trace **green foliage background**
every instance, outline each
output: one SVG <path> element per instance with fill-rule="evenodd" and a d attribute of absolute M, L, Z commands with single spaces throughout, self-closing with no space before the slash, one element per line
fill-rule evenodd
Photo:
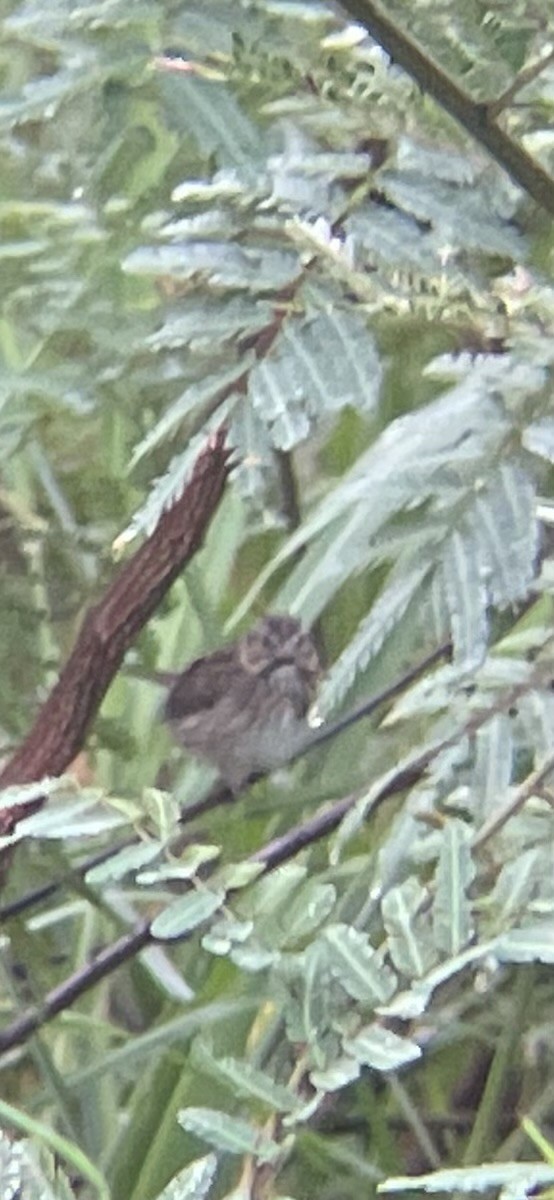
<path fill-rule="evenodd" d="M 230 1196 L 351 1197 L 410 1187 L 449 1194 L 486 1188 L 513 1199 L 554 1180 L 548 1140 L 552 1135 L 553 818 L 549 780 L 553 761 L 551 547 L 554 422 L 550 381 L 554 348 L 551 222 L 478 144 L 419 89 L 347 15 L 316 0 L 35 2 L 5 4 L 0 29 L 0 575 L 0 736 L 6 756 L 26 730 L 71 647 L 84 612 L 116 571 L 112 546 L 125 555 L 181 490 L 208 431 L 227 421 L 236 467 L 204 548 L 143 635 L 106 699 L 76 781 L 54 783 L 45 809 L 19 825 L 4 903 L 61 875 L 67 883 L 38 908 L 4 921 L 2 1009 L 7 1024 L 142 918 L 154 918 L 158 941 L 3 1059 L 2 1124 L 26 1133 L 26 1141 L 0 1143 L 3 1176 L 29 1196 L 106 1195 L 118 1200 Z M 365 721 L 195 827 L 193 845 L 173 844 L 178 811 L 209 785 L 208 771 L 175 755 L 157 719 L 159 691 L 134 671 L 176 667 L 233 636 L 265 609 L 288 610 L 318 629 L 329 662 L 318 705 L 329 720 L 451 638 L 453 663 L 434 668 L 380 720 Z M 437 4 L 388 4 L 391 17 L 479 104 L 497 100 L 501 128 L 551 171 L 554 73 L 545 12 L 537 4 Z M 350 795 L 353 805 L 337 833 L 262 878 L 245 859 L 323 804 Z M 140 842 L 82 876 L 68 876 L 69 867 L 132 833 Z M 416 770 L 416 783 L 371 814 L 402 767 Z"/>

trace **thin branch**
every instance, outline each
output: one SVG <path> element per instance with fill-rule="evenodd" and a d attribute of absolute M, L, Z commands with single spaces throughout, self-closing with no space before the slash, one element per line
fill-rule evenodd
<path fill-rule="evenodd" d="M 461 124 L 474 139 L 481 143 L 517 184 L 548 212 L 554 213 L 554 179 L 495 122 L 494 104 L 485 104 L 475 101 L 425 52 L 421 46 L 395 23 L 375 0 L 341 0 L 341 7 L 352 15 L 401 67 L 452 116 Z"/>
<path fill-rule="evenodd" d="M 132 958 L 149 944 L 158 941 L 153 937 L 150 922 L 143 922 L 111 946 L 102 951 L 94 961 L 76 972 L 46 996 L 42 1004 L 30 1007 L 0 1033 L 0 1052 L 4 1052 L 21 1043 L 117 967 Z M 363 815 L 365 820 L 389 798 L 411 788 L 420 781 L 428 767 L 440 754 L 458 744 L 461 738 L 471 737 L 497 713 L 508 711 L 521 696 L 541 683 L 547 664 L 538 665 L 532 677 L 508 690 L 493 706 L 471 714 L 465 723 L 446 738 L 415 755 L 411 761 L 387 775 L 375 789 L 373 796 Z M 294 857 L 298 852 L 333 832 L 358 801 L 358 795 L 344 796 L 252 854 L 247 861 L 260 863 L 264 874 Z M 199 927 L 173 939 L 175 943 L 187 941 L 198 932 Z"/>
<path fill-rule="evenodd" d="M 519 72 L 506 90 L 496 99 L 487 103 L 487 108 L 490 118 L 496 119 L 504 109 L 510 106 L 518 93 L 542 73 L 545 68 L 554 61 L 554 48 L 545 55 Z"/>
<path fill-rule="evenodd" d="M 494 811 L 481 827 L 472 842 L 473 849 L 479 849 L 506 824 L 508 820 L 518 812 L 531 797 L 539 792 L 548 776 L 554 771 L 554 754 L 550 754 L 537 769 L 532 772 L 520 786 L 515 789 L 502 807 Z"/>
<path fill-rule="evenodd" d="M 7 1027 L 0 1034 L 0 1051 L 4 1051 L 23 1043 L 37 1030 L 70 1005 L 93 986 L 123 963 L 128 961 L 152 941 L 149 922 L 141 922 L 133 930 L 99 953 L 93 962 L 78 970 L 45 996 L 44 1000 L 39 1004 L 31 1006 L 23 1012 Z"/>
<path fill-rule="evenodd" d="M 294 754 L 290 762 L 296 761 L 310 752 L 316 747 L 330 740 L 358 721 L 370 715 L 400 694 L 433 665 L 451 651 L 450 643 L 444 643 L 393 683 L 334 722 L 310 734 L 305 745 Z M 137 844 L 139 838 L 133 837 L 117 843 L 87 858 L 78 866 L 59 879 L 45 884 L 0 907 L 0 921 L 5 921 L 19 915 L 52 896 L 66 883 L 71 883 L 72 879 L 84 877 L 88 871 L 115 856 L 130 845 Z M 181 826 L 186 825 L 216 808 L 236 801 L 236 795 L 222 783 L 216 782 L 207 794 L 196 801 L 182 808 L 179 820 Z M 161 672 L 147 675 L 148 679 L 163 683 L 176 677 L 174 673 Z M 244 791 L 264 776 L 262 772 L 249 779 L 244 786 Z"/>
<path fill-rule="evenodd" d="M 79 878 L 83 878 L 89 871 L 114 857 L 127 848 L 138 843 L 138 838 L 133 836 L 111 845 L 94 855 L 90 855 L 77 867 L 70 868 L 62 877 L 52 880 L 22 895 L 13 901 L 0 907 L 0 924 L 18 916 L 53 896 L 66 884 L 70 884 Z"/>
<path fill-rule="evenodd" d="M 323 744 L 361 719 L 372 714 L 375 710 L 393 699 L 404 691 L 431 667 L 449 654 L 451 650 L 451 642 L 445 642 L 433 651 L 396 681 L 337 720 L 318 729 L 307 742 L 293 757 L 293 761 L 306 755 L 315 747 Z"/>
<path fill-rule="evenodd" d="M 371 715 L 377 710 L 401 694 L 429 669 L 451 652 L 451 642 L 445 642 L 421 660 L 393 683 L 382 689 L 335 721 L 307 733 L 306 740 L 303 745 L 296 749 L 287 762 L 288 766 L 304 757 L 316 748 L 333 739 L 339 734 L 360 720 Z M 180 818 L 181 824 L 185 824 L 198 817 L 225 803 L 233 802 L 237 797 L 225 786 L 217 781 L 207 795 L 182 810 Z M 244 791 L 268 773 L 259 772 L 247 780 L 244 786 Z"/>

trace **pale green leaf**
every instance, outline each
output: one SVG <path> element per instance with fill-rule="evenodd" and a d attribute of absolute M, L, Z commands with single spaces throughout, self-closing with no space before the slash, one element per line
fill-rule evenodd
<path fill-rule="evenodd" d="M 518 722 L 521 726 L 525 738 L 533 752 L 536 761 L 542 761 L 550 755 L 554 748 L 554 697 L 551 691 L 534 689 L 521 696 L 521 702 L 518 702 Z"/>
<path fill-rule="evenodd" d="M 321 925 L 331 913 L 336 903 L 337 897 L 336 888 L 331 884 L 319 883 L 315 880 L 310 880 L 305 886 L 301 887 L 298 893 L 293 899 L 288 909 L 287 917 L 286 940 L 284 944 L 289 947 L 303 941 Z"/>
<path fill-rule="evenodd" d="M 491 211 L 491 199 L 489 191 L 472 185 L 463 188 L 429 175 L 426 168 L 382 172 L 381 178 L 382 184 L 389 199 L 400 208 L 411 213 L 421 222 L 432 222 L 439 244 L 452 243 L 494 254 L 518 255 L 523 251 L 515 230 L 510 230 L 506 222 L 499 221 L 496 214 Z"/>
<path fill-rule="evenodd" d="M 511 604 L 525 597 L 534 576 L 538 545 L 538 526 L 535 507 L 536 489 L 523 464 L 514 457 L 512 461 L 503 461 L 477 494 L 475 514 L 476 546 L 482 577 L 493 602 L 500 605 Z"/>
<path fill-rule="evenodd" d="M 235 615 L 237 621 L 276 569 L 305 546 L 309 548 L 277 598 L 276 602 L 311 621 L 319 614 L 352 572 L 387 557 L 386 538 L 381 544 L 375 540 L 391 518 L 434 496 L 438 513 L 426 528 L 426 544 L 439 566 L 441 541 L 447 538 L 450 520 L 459 520 L 460 498 L 469 492 L 473 501 L 476 478 L 490 455 L 499 449 L 508 427 L 495 398 L 496 375 L 482 368 L 426 407 L 393 421 L 298 529 L 269 563 Z M 453 480 L 451 462 L 457 461 L 457 471 Z M 472 579 L 476 569 L 471 565 Z"/>
<path fill-rule="evenodd" d="M 108 1200 L 108 1187 L 103 1174 L 84 1151 L 75 1143 L 65 1136 L 52 1129 L 47 1122 L 25 1112 L 7 1101 L 0 1099 L 0 1121 L 6 1127 L 32 1138 L 38 1146 L 44 1146 L 52 1155 L 57 1157 L 92 1187 L 100 1200 Z M 26 1164 L 30 1167 L 30 1156 Z M 2 1139 L 0 1145 L 4 1148 Z"/>
<path fill-rule="evenodd" d="M 232 945 L 230 952 L 230 958 L 240 969 L 249 973 L 254 973 L 265 970 L 279 960 L 279 955 L 277 951 L 260 945 L 252 941 L 244 945 Z"/>
<path fill-rule="evenodd" d="M 260 300 L 256 301 L 248 297 L 239 296 L 224 300 L 195 297 L 194 302 L 183 298 L 175 312 L 169 315 L 160 327 L 145 339 L 144 344 L 153 354 L 188 346 L 192 351 L 211 347 L 227 341 L 248 330 L 250 334 L 257 332 L 269 324 L 274 314 L 270 303 Z"/>
<path fill-rule="evenodd" d="M 541 846 L 522 851 L 514 860 L 504 863 L 492 890 L 486 899 L 487 913 L 491 914 L 495 929 L 499 931 L 506 930 L 523 919 L 527 911 L 529 903 L 537 887 L 537 881 L 548 877 L 551 870 L 550 851 Z"/>
<path fill-rule="evenodd" d="M 263 871 L 263 864 L 245 861 L 245 862 L 228 863 L 220 869 L 217 875 L 217 883 L 227 890 L 236 890 L 245 888 L 255 880 Z"/>

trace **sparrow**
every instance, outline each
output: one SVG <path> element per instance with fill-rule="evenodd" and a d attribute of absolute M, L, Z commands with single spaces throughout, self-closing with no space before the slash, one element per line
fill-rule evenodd
<path fill-rule="evenodd" d="M 314 641 L 295 618 L 283 615 L 267 615 L 239 640 L 194 661 L 176 678 L 168 693 L 163 714 L 177 742 L 217 768 L 223 783 L 236 794 L 252 776 L 272 770 L 285 763 L 300 749 L 311 733 L 306 717 L 321 675 L 321 665 Z"/>

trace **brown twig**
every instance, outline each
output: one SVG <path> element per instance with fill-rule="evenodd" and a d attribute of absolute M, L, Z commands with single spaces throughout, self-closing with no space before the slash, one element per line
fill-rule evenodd
<path fill-rule="evenodd" d="M 183 568 L 201 544 L 209 522 L 219 503 L 228 472 L 228 451 L 225 444 L 226 432 L 222 427 L 210 437 L 180 498 L 160 518 L 155 530 L 119 572 L 103 598 L 86 615 L 73 650 L 48 698 L 40 710 L 31 731 L 0 774 L 0 786 L 23 783 L 61 774 L 73 760 L 83 744 L 87 730 L 127 650 Z M 10 832 L 22 814 L 29 815 L 30 807 L 15 806 L 0 813 L 0 834 Z"/>

